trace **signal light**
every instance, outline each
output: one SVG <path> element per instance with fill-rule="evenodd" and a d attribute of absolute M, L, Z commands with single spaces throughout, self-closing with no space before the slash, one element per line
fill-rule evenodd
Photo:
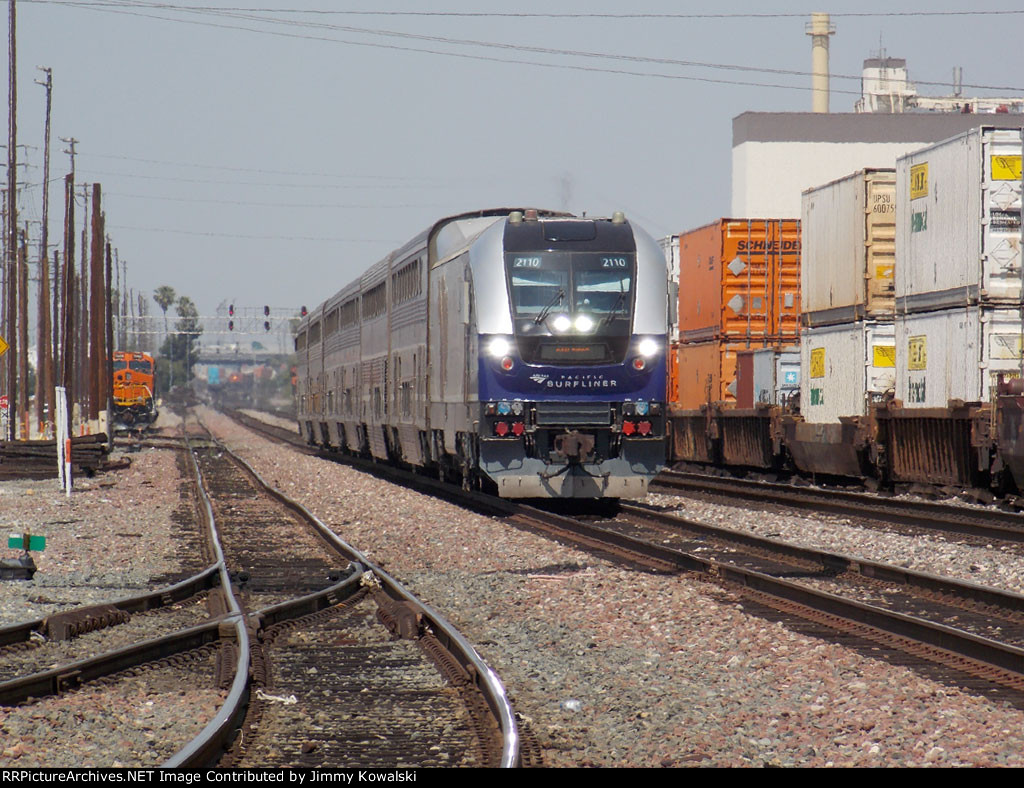
<path fill-rule="evenodd" d="M 267 304 L 264 307 L 264 315 L 268 317 L 270 316 L 270 308 Z"/>
<path fill-rule="evenodd" d="M 264 324 L 265 331 L 269 332 L 270 330 L 270 321 L 265 321 Z"/>
<path fill-rule="evenodd" d="M 228 310 L 229 316 L 234 316 L 234 306 L 235 305 L 231 304 Z"/>
<path fill-rule="evenodd" d="M 306 317 L 308 313 L 307 307 L 304 304 L 302 307 L 301 305 L 300 313 L 301 317 Z"/>
<path fill-rule="evenodd" d="M 233 331 L 234 327 L 234 322 L 233 320 L 229 320 L 228 327 L 229 331 Z"/>

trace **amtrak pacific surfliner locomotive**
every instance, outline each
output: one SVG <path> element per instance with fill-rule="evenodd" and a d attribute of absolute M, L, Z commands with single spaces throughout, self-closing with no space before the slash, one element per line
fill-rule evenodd
<path fill-rule="evenodd" d="M 495 209 L 444 218 L 381 261 L 304 318 L 297 331 L 299 428 L 308 442 L 427 470 L 511 497 L 640 497 L 664 463 L 668 285 L 666 261 L 656 241 L 617 212 L 611 219 L 578 218 L 553 211 Z"/>

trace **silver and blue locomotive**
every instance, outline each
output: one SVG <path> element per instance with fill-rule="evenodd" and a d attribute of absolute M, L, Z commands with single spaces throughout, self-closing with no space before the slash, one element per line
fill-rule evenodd
<path fill-rule="evenodd" d="M 511 497 L 640 497 L 665 461 L 666 336 L 668 317 L 668 279 L 665 259 L 657 243 L 618 212 L 610 219 L 579 218 L 551 211 L 496 209 L 443 218 L 305 317 L 297 332 L 299 426 L 309 442 L 424 469 Z"/>

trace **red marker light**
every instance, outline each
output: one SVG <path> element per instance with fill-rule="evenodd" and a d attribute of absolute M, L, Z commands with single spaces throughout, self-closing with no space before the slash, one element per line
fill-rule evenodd
<path fill-rule="evenodd" d="M 646 364 L 643 358 L 637 357 L 633 359 L 632 365 L 636 371 L 641 371 L 645 368 Z"/>
<path fill-rule="evenodd" d="M 506 371 L 511 371 L 514 366 L 514 360 L 510 357 L 507 356 L 502 359 L 501 364 L 502 369 Z"/>

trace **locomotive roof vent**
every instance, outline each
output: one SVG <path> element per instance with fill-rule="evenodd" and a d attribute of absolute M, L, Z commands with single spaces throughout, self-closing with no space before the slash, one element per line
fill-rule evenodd
<path fill-rule="evenodd" d="M 623 224 L 626 222 L 624 212 L 620 211 L 615 211 L 612 216 L 611 220 L 613 224 Z"/>
<path fill-rule="evenodd" d="M 538 221 L 538 213 L 536 209 L 527 209 L 525 212 L 525 221 Z"/>
<path fill-rule="evenodd" d="M 520 211 L 514 211 L 509 214 L 508 219 L 509 223 L 518 224 L 523 221 L 523 213 Z"/>

